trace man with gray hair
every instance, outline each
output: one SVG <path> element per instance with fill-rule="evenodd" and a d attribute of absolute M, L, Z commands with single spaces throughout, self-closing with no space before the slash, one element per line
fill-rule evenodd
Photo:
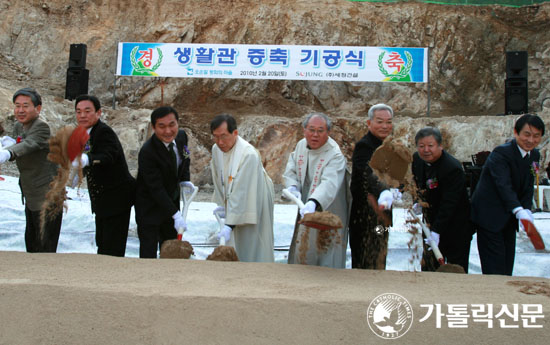
<path fill-rule="evenodd" d="M 302 125 L 305 138 L 299 141 L 290 156 L 283 176 L 285 187 L 306 205 L 297 214 L 297 221 L 301 219 L 305 214 L 317 211 L 330 211 L 341 218 L 344 227 L 337 230 L 337 235 L 333 238 L 323 239 L 324 235 L 317 229 L 304 227 L 296 222 L 288 258 L 288 263 L 294 263 L 323 266 L 337 268 L 345 268 L 347 240 L 347 230 L 349 195 L 348 173 L 346 167 L 346 160 L 336 142 L 329 136 L 332 125 L 330 118 L 324 113 L 312 113 L 307 115 Z"/>
<path fill-rule="evenodd" d="M 388 231 L 375 231 L 382 229 L 382 220 L 377 218 L 377 214 L 373 208 L 369 206 L 367 196 L 371 193 L 377 200 L 388 187 L 377 178 L 369 164 L 373 153 L 392 132 L 393 128 L 393 110 L 390 106 L 381 103 L 372 106 L 368 112 L 367 124 L 368 128 L 367 134 L 356 143 L 352 157 L 352 171 L 351 184 L 352 202 L 350 216 L 350 245 L 352 256 L 352 267 L 366 269 L 385 269 L 388 239 Z M 386 206 L 391 207 L 391 203 L 384 199 Z"/>
<path fill-rule="evenodd" d="M 415 139 L 417 150 L 413 155 L 412 171 L 420 199 L 429 205 L 423 209 L 424 218 L 431 228 L 431 236 L 441 251 L 446 263 L 460 265 L 468 273 L 470 245 L 473 233 L 473 229 L 470 222 L 470 206 L 466 186 L 466 179 L 461 163 L 442 148 L 442 136 L 439 130 L 433 127 L 425 127 L 417 132 Z M 440 266 L 432 252 L 425 244 L 422 265 L 422 271 L 434 271 Z"/>
<path fill-rule="evenodd" d="M 16 139 L 4 137 L 1 145 L 8 148 L 0 150 L 0 163 L 15 160 L 20 173 L 19 183 L 22 193 L 22 200 L 25 205 L 26 226 L 25 233 L 26 252 L 56 252 L 62 220 L 62 211 L 52 219 L 47 219 L 44 225 L 42 237 L 41 232 L 40 211 L 50 184 L 57 172 L 57 165 L 47 159 L 49 148 L 50 128 L 47 123 L 38 118 L 43 103 L 37 91 L 31 88 L 24 88 L 17 91 L 13 96 L 14 112 L 17 122 L 14 127 L 14 135 Z"/>

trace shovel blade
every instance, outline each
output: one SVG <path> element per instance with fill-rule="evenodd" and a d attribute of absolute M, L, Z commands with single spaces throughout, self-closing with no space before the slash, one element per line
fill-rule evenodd
<path fill-rule="evenodd" d="M 538 231 L 533 223 L 528 220 L 524 219 L 521 219 L 521 221 L 522 225 L 535 249 L 540 250 L 541 250 L 545 249 L 545 245 Z"/>

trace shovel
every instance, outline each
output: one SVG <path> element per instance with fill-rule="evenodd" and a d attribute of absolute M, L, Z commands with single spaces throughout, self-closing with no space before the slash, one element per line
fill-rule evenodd
<path fill-rule="evenodd" d="M 219 244 L 214 250 L 205 260 L 220 261 L 239 261 L 237 253 L 234 247 L 234 239 L 232 234 L 227 244 L 224 237 L 220 235 Z M 221 210 L 214 212 L 214 216 L 215 216 L 218 222 L 220 227 L 220 231 L 224 228 L 225 223 L 223 219 L 220 215 Z"/>
<path fill-rule="evenodd" d="M 327 230 L 338 229 L 343 226 L 340 218 L 332 213 L 326 211 L 324 212 L 313 212 L 307 221 L 305 216 L 297 223 L 320 230 Z M 304 203 L 290 192 L 288 189 L 283 189 L 282 192 L 287 198 L 297 204 L 297 205 L 300 210 L 304 208 Z M 320 219 L 322 218 L 326 219 L 326 222 Z M 315 216 L 318 215 L 318 217 Z"/>
<path fill-rule="evenodd" d="M 220 227 L 220 231 L 222 230 L 225 224 L 225 223 L 222 218 L 221 216 L 220 218 L 219 212 L 214 212 L 214 215 Z M 219 243 L 220 246 L 222 246 L 226 245 L 225 237 L 224 236 L 220 236 Z"/>
<path fill-rule="evenodd" d="M 4 181 L 4 178 L 0 176 L 0 181 Z M 2 149 L 3 148 L 1 142 L 0 143 L 0 149 Z"/>
<path fill-rule="evenodd" d="M 221 210 L 213 213 L 215 217 L 218 222 L 220 231 L 222 230 L 225 224 L 225 222 L 220 214 L 223 211 Z M 234 247 L 234 242 L 233 235 L 231 235 L 230 240 L 226 243 L 225 239 L 222 235 L 219 240 L 219 245 L 221 246 L 225 246 L 225 245 L 229 246 Z"/>
<path fill-rule="evenodd" d="M 191 202 L 196 195 L 198 191 L 198 187 L 195 186 L 192 192 L 188 193 L 186 193 L 187 188 L 181 188 L 181 197 L 184 202 L 183 217 L 184 220 L 187 224 L 187 216 L 189 207 L 191 203 Z M 178 232 L 177 239 L 181 241 L 182 240 L 183 232 L 187 229 L 181 228 L 179 228 L 177 232 Z"/>

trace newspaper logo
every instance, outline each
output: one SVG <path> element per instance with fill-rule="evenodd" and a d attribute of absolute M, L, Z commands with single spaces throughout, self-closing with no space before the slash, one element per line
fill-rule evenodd
<path fill-rule="evenodd" d="M 413 322 L 413 311 L 409 302 L 403 297 L 394 293 L 385 293 L 374 298 L 367 310 L 367 319 L 370 329 L 378 336 L 385 339 L 395 339 L 400 337 L 407 333 Z"/>

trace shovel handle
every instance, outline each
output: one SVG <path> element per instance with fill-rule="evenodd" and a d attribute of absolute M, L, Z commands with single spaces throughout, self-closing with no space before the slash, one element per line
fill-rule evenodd
<path fill-rule="evenodd" d="M 186 192 L 185 194 L 183 187 L 181 190 L 181 195 L 184 202 L 183 217 L 186 221 L 187 218 L 188 210 L 192 200 L 193 200 L 197 193 L 199 189 L 199 188 L 195 186 L 193 191 L 190 196 L 191 197 L 186 197 Z"/>
<path fill-rule="evenodd" d="M 440 265 L 441 265 L 445 264 L 444 259 L 438 247 L 436 242 L 431 238 L 431 232 L 430 230 L 422 220 L 416 215 L 412 209 L 408 209 L 408 211 L 413 217 L 421 226 L 424 233 L 429 242 L 433 252 Z"/>
<path fill-rule="evenodd" d="M 177 234 L 177 239 L 181 241 L 183 237 L 183 234 L 185 230 L 186 229 L 182 227 L 178 229 Z"/>
<path fill-rule="evenodd" d="M 301 209 L 305 207 L 304 203 L 294 195 L 287 189 L 283 189 L 282 192 L 287 198 L 297 204 L 300 210 Z"/>
<path fill-rule="evenodd" d="M 220 231 L 219 229 L 220 232 L 225 224 L 225 223 L 222 219 L 219 214 L 219 212 L 214 212 L 214 216 L 215 216 L 219 224 L 220 228 Z M 219 244 L 220 245 L 224 245 L 226 244 L 225 237 L 221 236 L 220 235 Z"/>

